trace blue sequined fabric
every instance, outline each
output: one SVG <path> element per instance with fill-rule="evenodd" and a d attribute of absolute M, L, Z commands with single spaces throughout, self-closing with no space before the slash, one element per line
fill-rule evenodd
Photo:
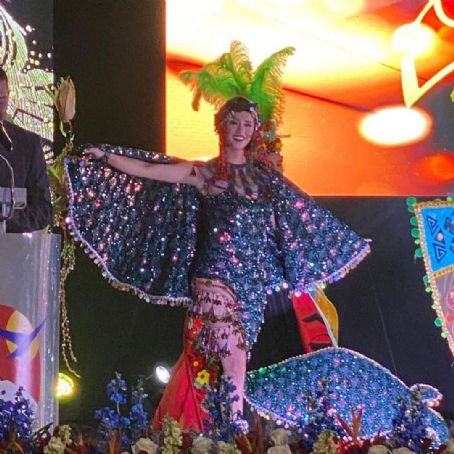
<path fill-rule="evenodd" d="M 189 275 L 197 244 L 197 228 L 200 200 L 198 192 L 193 186 L 161 183 L 129 176 L 97 161 L 89 161 L 74 158 L 66 160 L 65 167 L 69 190 L 69 222 L 76 240 L 81 241 L 87 253 L 102 267 L 104 276 L 120 289 L 132 291 L 145 300 L 157 303 L 186 304 L 190 302 L 190 288 Z M 172 159 L 157 153 L 119 147 L 102 146 L 109 152 L 157 163 L 169 163 Z"/>
<path fill-rule="evenodd" d="M 266 289 L 271 287 L 280 289 L 279 285 L 284 279 L 281 256 L 277 246 L 273 224 L 273 207 L 271 193 L 266 194 L 266 181 L 258 180 L 259 193 L 256 198 L 248 198 L 231 191 L 225 191 L 217 195 L 205 196 L 202 201 L 205 217 L 205 232 L 200 246 L 201 252 L 195 266 L 195 276 L 223 281 L 233 289 L 236 295 L 237 305 L 246 334 L 248 348 L 254 344 L 261 326 L 266 302 Z"/>
<path fill-rule="evenodd" d="M 148 300 L 156 302 L 189 302 L 189 283 L 192 276 L 219 280 L 234 289 L 249 349 L 255 342 L 263 319 L 267 293 L 276 292 L 289 285 L 293 288 L 306 288 L 315 283 L 332 281 L 342 276 L 369 252 L 369 245 L 347 226 L 333 216 L 278 173 L 269 172 L 257 161 L 249 161 L 244 165 L 231 165 L 230 176 L 232 180 L 225 191 L 215 195 L 208 191 L 202 195 L 194 188 L 187 185 L 173 185 L 134 178 L 118 172 L 97 162 L 81 165 L 81 160 L 67 160 L 66 167 L 70 188 L 70 220 L 73 231 L 104 269 L 104 274 L 121 287 L 131 289 Z M 102 146 L 105 151 L 155 162 L 172 162 L 171 158 L 154 153 L 119 147 Z M 213 163 L 208 163 L 203 171 L 209 176 Z"/>
<path fill-rule="evenodd" d="M 201 245 L 202 252 L 195 268 L 197 276 L 220 280 L 230 286 L 235 292 L 246 333 L 249 349 L 255 342 L 263 321 L 267 293 L 278 292 L 290 284 L 291 288 L 302 289 L 312 285 L 339 279 L 364 258 L 369 251 L 369 245 L 346 225 L 336 218 L 327 210 L 317 205 L 314 200 L 276 172 L 268 172 L 259 162 L 249 162 L 244 165 L 231 166 L 232 180 L 239 180 L 238 173 L 246 171 L 256 183 L 257 193 L 246 198 L 230 188 L 218 195 L 204 196 L 202 203 L 206 228 Z"/>
<path fill-rule="evenodd" d="M 272 187 L 276 220 L 276 229 L 279 247 L 283 258 L 284 273 L 289 284 L 296 289 L 307 289 L 315 284 L 319 284 L 337 281 L 353 268 L 371 251 L 367 242 L 327 210 L 316 204 L 314 200 L 285 178 L 274 172 L 272 180 Z"/>
<path fill-rule="evenodd" d="M 409 404 L 416 386 L 409 388 L 388 370 L 367 357 L 346 349 L 330 347 L 316 352 L 289 359 L 280 363 L 247 373 L 246 399 L 261 413 L 270 416 L 283 423 L 304 428 L 314 416 L 314 412 L 309 406 L 308 395 L 317 396 L 322 380 L 329 396 L 330 409 L 334 411 L 346 421 L 352 423 L 351 411 L 358 413 L 358 408 L 363 407 L 363 413 L 360 436 L 371 437 L 378 433 L 384 434 L 391 431 L 393 418 L 397 417 L 399 410 L 399 399 L 405 399 Z M 433 430 L 442 444 L 448 437 L 448 429 L 442 417 L 427 405 L 423 412 L 424 425 Z M 435 389 L 424 385 L 416 385 L 422 389 L 428 391 L 427 404 L 439 396 Z"/>

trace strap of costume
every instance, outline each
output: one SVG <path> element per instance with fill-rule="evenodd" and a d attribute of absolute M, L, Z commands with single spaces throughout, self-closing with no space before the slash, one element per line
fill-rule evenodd
<path fill-rule="evenodd" d="M 370 251 L 369 244 L 348 226 L 334 216 L 327 210 L 321 207 L 308 195 L 280 174 L 274 172 L 271 183 L 274 205 L 274 209 L 276 221 L 276 234 L 283 260 L 286 279 L 294 289 L 301 290 L 312 288 L 317 285 L 339 280 L 364 259 Z"/>
<path fill-rule="evenodd" d="M 199 195 L 197 189 L 190 185 L 165 183 L 134 177 L 118 171 L 98 161 L 88 161 L 73 157 L 65 161 L 65 171 L 69 189 L 69 223 L 76 240 L 82 242 L 86 251 L 103 270 L 103 276 L 109 279 L 112 285 L 121 289 L 131 291 L 147 301 L 160 304 L 186 304 L 190 303 L 189 271 L 194 258 L 197 238 L 197 223 L 199 207 Z M 159 153 L 129 148 L 99 145 L 103 151 L 155 163 L 171 163 L 176 161 Z"/>

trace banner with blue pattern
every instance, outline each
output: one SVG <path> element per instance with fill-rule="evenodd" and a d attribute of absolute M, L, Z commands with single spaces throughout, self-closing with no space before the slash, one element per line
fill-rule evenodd
<path fill-rule="evenodd" d="M 434 273 L 454 265 L 454 205 L 450 202 L 448 206 L 439 205 L 435 206 L 425 206 L 421 207 L 420 212 L 423 224 L 425 244 L 427 248 L 427 252 L 430 264 L 430 270 Z"/>
<path fill-rule="evenodd" d="M 436 200 L 435 201 L 418 203 L 414 206 L 420 234 L 421 248 L 429 281 L 437 317 L 434 323 L 442 329 L 442 337 L 447 339 L 449 346 L 454 356 L 454 201 L 448 200 L 444 201 Z"/>

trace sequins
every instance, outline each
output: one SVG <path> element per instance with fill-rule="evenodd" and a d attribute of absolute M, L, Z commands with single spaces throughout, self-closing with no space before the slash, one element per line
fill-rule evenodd
<path fill-rule="evenodd" d="M 314 285 L 339 279 L 360 261 L 370 250 L 365 241 L 278 173 L 269 172 L 258 162 L 250 160 L 244 165 L 231 166 L 231 178 L 224 191 L 215 195 L 202 195 L 192 186 L 156 182 L 132 177 L 94 161 L 80 168 L 80 162 L 75 159 L 66 162 L 66 170 L 70 185 L 70 224 L 75 235 L 98 261 L 106 276 L 120 288 L 132 290 L 140 296 L 155 302 L 186 303 L 190 301 L 189 283 L 192 275 L 222 281 L 233 289 L 238 299 L 238 305 L 249 349 L 255 341 L 261 326 L 268 293 L 279 292 L 284 282 L 294 289 L 303 289 Z M 103 151 L 153 162 L 170 163 L 172 158 L 151 152 L 101 144 Z M 207 180 L 214 174 L 212 162 L 199 169 Z"/>
<path fill-rule="evenodd" d="M 265 197 L 256 199 L 244 197 L 234 192 L 226 191 L 218 195 L 204 197 L 202 206 L 204 211 L 204 222 L 208 233 L 202 240 L 200 257 L 196 264 L 195 269 L 196 276 L 201 277 L 220 280 L 233 288 L 239 300 L 246 302 L 238 305 L 242 323 L 247 334 L 247 343 L 249 348 L 254 344 L 263 320 L 263 313 L 266 303 L 266 287 L 274 285 L 282 281 L 284 277 L 278 263 L 278 254 L 277 246 L 271 234 L 272 227 L 271 220 L 273 211 L 271 201 Z"/>
<path fill-rule="evenodd" d="M 379 432 L 383 434 L 392 430 L 392 422 L 399 412 L 400 398 L 410 402 L 413 390 L 417 387 L 427 394 L 427 406 L 423 412 L 425 426 L 432 429 L 437 435 L 440 442 L 444 442 L 448 436 L 447 426 L 439 414 L 428 407 L 437 395 L 436 390 L 426 385 L 417 385 L 409 388 L 388 370 L 366 357 L 350 350 L 339 348 L 328 348 L 312 353 L 289 359 L 280 363 L 248 373 L 247 380 L 246 399 L 261 413 L 289 424 L 303 427 L 309 422 L 311 412 L 308 401 L 304 396 L 317 395 L 322 380 L 329 394 L 331 411 L 336 413 L 351 424 L 351 412 L 363 407 L 363 416 L 361 422 L 361 436 L 370 437 Z"/>
<path fill-rule="evenodd" d="M 124 290 L 131 290 L 140 297 L 158 303 L 186 304 L 190 301 L 189 270 L 193 260 L 197 238 L 197 218 L 199 210 L 199 196 L 196 189 L 186 185 L 182 186 L 148 181 L 126 175 L 108 167 L 103 167 L 100 162 L 91 162 L 81 167 L 77 158 L 65 162 L 67 178 L 70 184 L 70 225 L 75 237 L 85 245 L 103 269 L 105 276 L 115 285 Z M 171 162 L 171 158 L 150 152 L 103 145 L 105 151 L 162 163 Z"/>
<path fill-rule="evenodd" d="M 275 215 L 277 225 L 281 227 L 279 246 L 283 258 L 285 279 L 295 288 L 303 289 L 326 282 L 336 281 L 357 265 L 370 251 L 369 245 L 345 224 L 335 217 L 327 210 L 317 205 L 313 199 L 279 174 L 273 172 L 271 182 Z"/>
<path fill-rule="evenodd" d="M 207 234 L 202 243 L 202 253 L 196 267 L 196 276 L 221 280 L 234 289 L 238 297 L 246 301 L 246 305 L 240 309 L 247 334 L 249 348 L 255 342 L 262 323 L 267 294 L 280 291 L 282 283 L 288 281 L 293 288 L 305 288 L 316 282 L 332 281 L 344 274 L 368 253 L 368 245 L 358 235 L 286 180 L 279 174 L 270 174 L 258 163 L 249 164 L 242 167 L 249 170 L 249 175 L 254 175 L 258 192 L 256 198 L 243 197 L 234 184 L 229 185 L 229 189 L 219 194 L 204 197 L 203 204 Z"/>

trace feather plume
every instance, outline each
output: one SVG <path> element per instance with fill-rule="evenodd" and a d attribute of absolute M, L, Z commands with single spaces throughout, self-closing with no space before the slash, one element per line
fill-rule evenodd
<path fill-rule="evenodd" d="M 253 72 L 252 65 L 250 61 L 247 48 L 241 42 L 237 41 L 232 41 L 230 49 L 230 54 L 232 65 L 231 70 L 234 77 L 239 87 L 242 92 L 246 93 L 250 84 L 252 80 Z"/>
<path fill-rule="evenodd" d="M 180 73 L 180 77 L 183 82 L 190 87 L 194 94 L 192 103 L 194 110 L 198 110 L 201 98 L 217 107 L 228 99 L 238 95 L 238 88 L 233 79 L 230 73 L 218 65 L 214 63 L 206 66 L 198 72 L 190 71 L 185 71 Z"/>
<path fill-rule="evenodd" d="M 287 47 L 273 54 L 262 62 L 255 70 L 250 90 L 250 96 L 259 106 L 263 121 L 268 121 L 273 120 L 276 124 L 280 123 L 283 111 L 283 105 L 284 97 L 281 80 L 283 68 L 287 62 L 287 58 L 293 54 L 295 50 L 293 47 Z"/>
<path fill-rule="evenodd" d="M 274 121 L 277 126 L 282 118 L 284 97 L 281 81 L 282 71 L 288 57 L 294 53 L 294 47 L 287 47 L 273 54 L 262 62 L 254 72 L 248 54 L 247 48 L 239 41 L 232 41 L 229 52 L 222 55 L 212 62 L 207 64 L 199 71 L 184 71 L 180 73 L 180 79 L 194 92 L 192 104 L 193 110 L 198 110 L 202 98 L 217 108 L 230 98 L 237 96 L 243 96 L 258 104 L 262 122 Z"/>

